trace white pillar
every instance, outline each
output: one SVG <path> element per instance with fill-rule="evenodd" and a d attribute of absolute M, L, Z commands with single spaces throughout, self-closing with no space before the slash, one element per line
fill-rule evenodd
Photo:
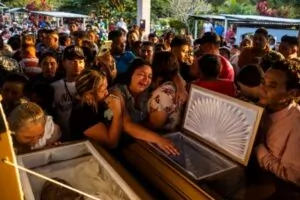
<path fill-rule="evenodd" d="M 145 20 L 145 34 L 147 34 L 147 36 L 150 32 L 151 14 L 151 0 L 137 0 L 137 22 L 138 26 L 140 24 L 140 20 Z"/>

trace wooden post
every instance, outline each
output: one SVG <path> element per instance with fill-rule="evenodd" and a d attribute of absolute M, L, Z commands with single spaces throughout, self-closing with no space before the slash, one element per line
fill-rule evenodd
<path fill-rule="evenodd" d="M 298 27 L 298 57 L 300 57 L 300 24 Z"/>
<path fill-rule="evenodd" d="M 0 105 L 0 199 L 3 200 L 23 200 L 23 195 L 20 180 L 19 174 L 17 169 L 4 163 L 2 159 L 7 159 L 12 162 L 16 164 L 16 157 L 14 152 L 12 139 L 10 133 L 1 102 Z"/>

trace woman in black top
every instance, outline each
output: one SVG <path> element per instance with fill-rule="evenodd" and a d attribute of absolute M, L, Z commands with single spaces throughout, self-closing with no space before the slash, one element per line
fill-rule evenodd
<path fill-rule="evenodd" d="M 93 70 L 86 70 L 80 75 L 76 81 L 76 88 L 78 95 L 74 100 L 73 109 L 69 121 L 72 139 L 75 140 L 89 138 L 96 140 L 108 147 L 113 148 L 117 146 L 122 130 L 122 115 L 121 106 L 119 98 L 112 95 L 108 95 L 107 86 L 107 80 L 104 73 Z"/>

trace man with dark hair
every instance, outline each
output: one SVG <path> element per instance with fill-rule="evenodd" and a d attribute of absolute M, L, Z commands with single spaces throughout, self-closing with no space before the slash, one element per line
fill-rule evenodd
<path fill-rule="evenodd" d="M 256 149 L 256 155 L 260 166 L 264 169 L 274 174 L 279 178 L 297 185 L 300 186 L 300 156 L 299 158 L 300 147 L 299 143 L 300 139 L 300 125 L 299 121 L 300 117 L 300 106 L 293 100 L 299 96 L 300 80 L 300 66 L 296 62 L 286 61 L 279 61 L 273 64 L 266 72 L 263 80 L 261 86 L 260 104 L 266 107 L 266 110 L 270 112 L 271 124 L 265 136 L 265 140 Z M 278 198 L 281 199 L 292 199 L 290 198 Z"/>
<path fill-rule="evenodd" d="M 40 53 L 42 54 L 49 51 L 53 52 L 56 56 L 58 60 L 58 62 L 61 62 L 63 58 L 62 59 L 63 52 L 65 48 L 65 47 L 60 45 L 59 42 L 59 35 L 57 31 L 55 30 L 48 30 L 46 33 L 46 45 L 47 49 Z"/>
<path fill-rule="evenodd" d="M 201 57 L 198 61 L 198 65 L 199 69 L 198 74 L 199 80 L 195 81 L 194 84 L 204 88 L 230 96 L 234 96 L 235 94 L 235 89 L 234 84 L 232 81 L 220 79 L 219 77 L 221 69 L 221 65 L 220 58 L 218 55 L 210 54 L 205 54 L 205 55 Z"/>
<path fill-rule="evenodd" d="M 220 55 L 219 46 L 220 48 L 220 43 L 221 41 L 219 36 L 215 33 L 211 32 L 208 32 L 204 34 L 204 35 L 198 42 L 200 45 L 200 49 L 203 54 L 203 55 L 208 54 L 213 54 L 219 56 L 221 64 L 221 71 L 219 77 L 220 79 L 224 79 L 232 81 L 234 80 L 234 70 L 232 66 L 228 60 L 222 56 Z"/>
<path fill-rule="evenodd" d="M 117 79 L 121 78 L 121 75 L 127 71 L 128 67 L 131 62 L 135 57 L 133 53 L 128 51 L 125 51 L 126 43 L 126 38 L 124 34 L 119 30 L 114 30 L 109 33 L 108 39 L 112 41 L 111 52 L 116 62 L 117 71 L 118 75 Z"/>
<path fill-rule="evenodd" d="M 145 41 L 144 43 L 143 41 L 141 48 L 141 52 L 140 57 L 141 57 L 147 61 L 147 62 L 152 63 L 153 58 L 155 50 L 155 47 L 153 43 L 149 41 Z"/>
<path fill-rule="evenodd" d="M 281 42 L 279 46 L 279 52 L 288 59 L 297 58 L 298 56 L 298 38 L 294 36 L 291 36 L 285 35 L 281 38 Z"/>
<path fill-rule="evenodd" d="M 205 54 L 205 55 L 201 57 L 198 61 L 199 73 L 199 77 L 200 79 L 193 84 L 195 84 L 201 87 L 215 91 L 226 95 L 233 96 L 235 95 L 235 89 L 234 84 L 232 81 L 219 79 L 219 77 L 221 70 L 221 65 L 220 58 L 218 55 L 210 54 Z"/>
<path fill-rule="evenodd" d="M 253 47 L 247 47 L 243 48 L 241 53 L 239 57 L 238 66 L 240 68 L 242 68 L 247 65 L 252 64 L 259 64 L 260 61 L 262 57 L 268 53 L 272 53 L 275 52 L 271 50 L 269 46 L 269 42 L 268 31 L 264 28 L 260 28 L 256 30 L 253 39 Z"/>
<path fill-rule="evenodd" d="M 153 44 L 157 44 L 159 40 L 156 34 L 154 33 L 150 33 L 148 36 L 148 41 L 152 42 Z"/>
<path fill-rule="evenodd" d="M 186 37 L 182 36 L 175 36 L 170 45 L 171 47 L 171 52 L 175 55 L 177 59 L 180 64 L 180 73 L 184 80 L 188 82 L 189 82 L 194 79 L 190 76 L 190 69 L 189 58 L 191 51 L 190 41 Z"/>
<path fill-rule="evenodd" d="M 261 81 L 264 76 L 264 72 L 263 71 L 259 66 L 255 65 L 248 65 L 246 66 L 240 70 L 235 79 L 236 85 L 238 89 L 237 96 L 240 99 L 251 102 L 256 103 L 258 102 L 260 93 L 260 87 Z"/>
<path fill-rule="evenodd" d="M 190 50 L 190 42 L 186 37 L 180 36 L 176 36 L 171 42 L 170 47 L 171 45 L 171 52 L 175 55 L 179 62 L 183 63 L 187 61 Z"/>

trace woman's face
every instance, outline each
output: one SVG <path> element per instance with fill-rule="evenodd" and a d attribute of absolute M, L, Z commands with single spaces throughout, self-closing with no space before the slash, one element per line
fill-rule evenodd
<path fill-rule="evenodd" d="M 31 146 L 35 145 L 39 139 L 43 137 L 45 126 L 45 124 L 41 123 L 30 123 L 32 124 L 22 127 L 16 134 L 16 139 L 18 143 L 26 145 Z"/>
<path fill-rule="evenodd" d="M 152 69 L 150 66 L 146 65 L 143 66 L 135 70 L 131 78 L 131 82 L 129 87 L 132 93 L 138 94 L 144 92 L 150 85 L 152 81 Z"/>
<path fill-rule="evenodd" d="M 102 84 L 100 84 L 96 91 L 97 101 L 102 101 L 108 96 L 108 92 L 107 88 L 108 86 L 107 79 L 105 78 Z"/>

